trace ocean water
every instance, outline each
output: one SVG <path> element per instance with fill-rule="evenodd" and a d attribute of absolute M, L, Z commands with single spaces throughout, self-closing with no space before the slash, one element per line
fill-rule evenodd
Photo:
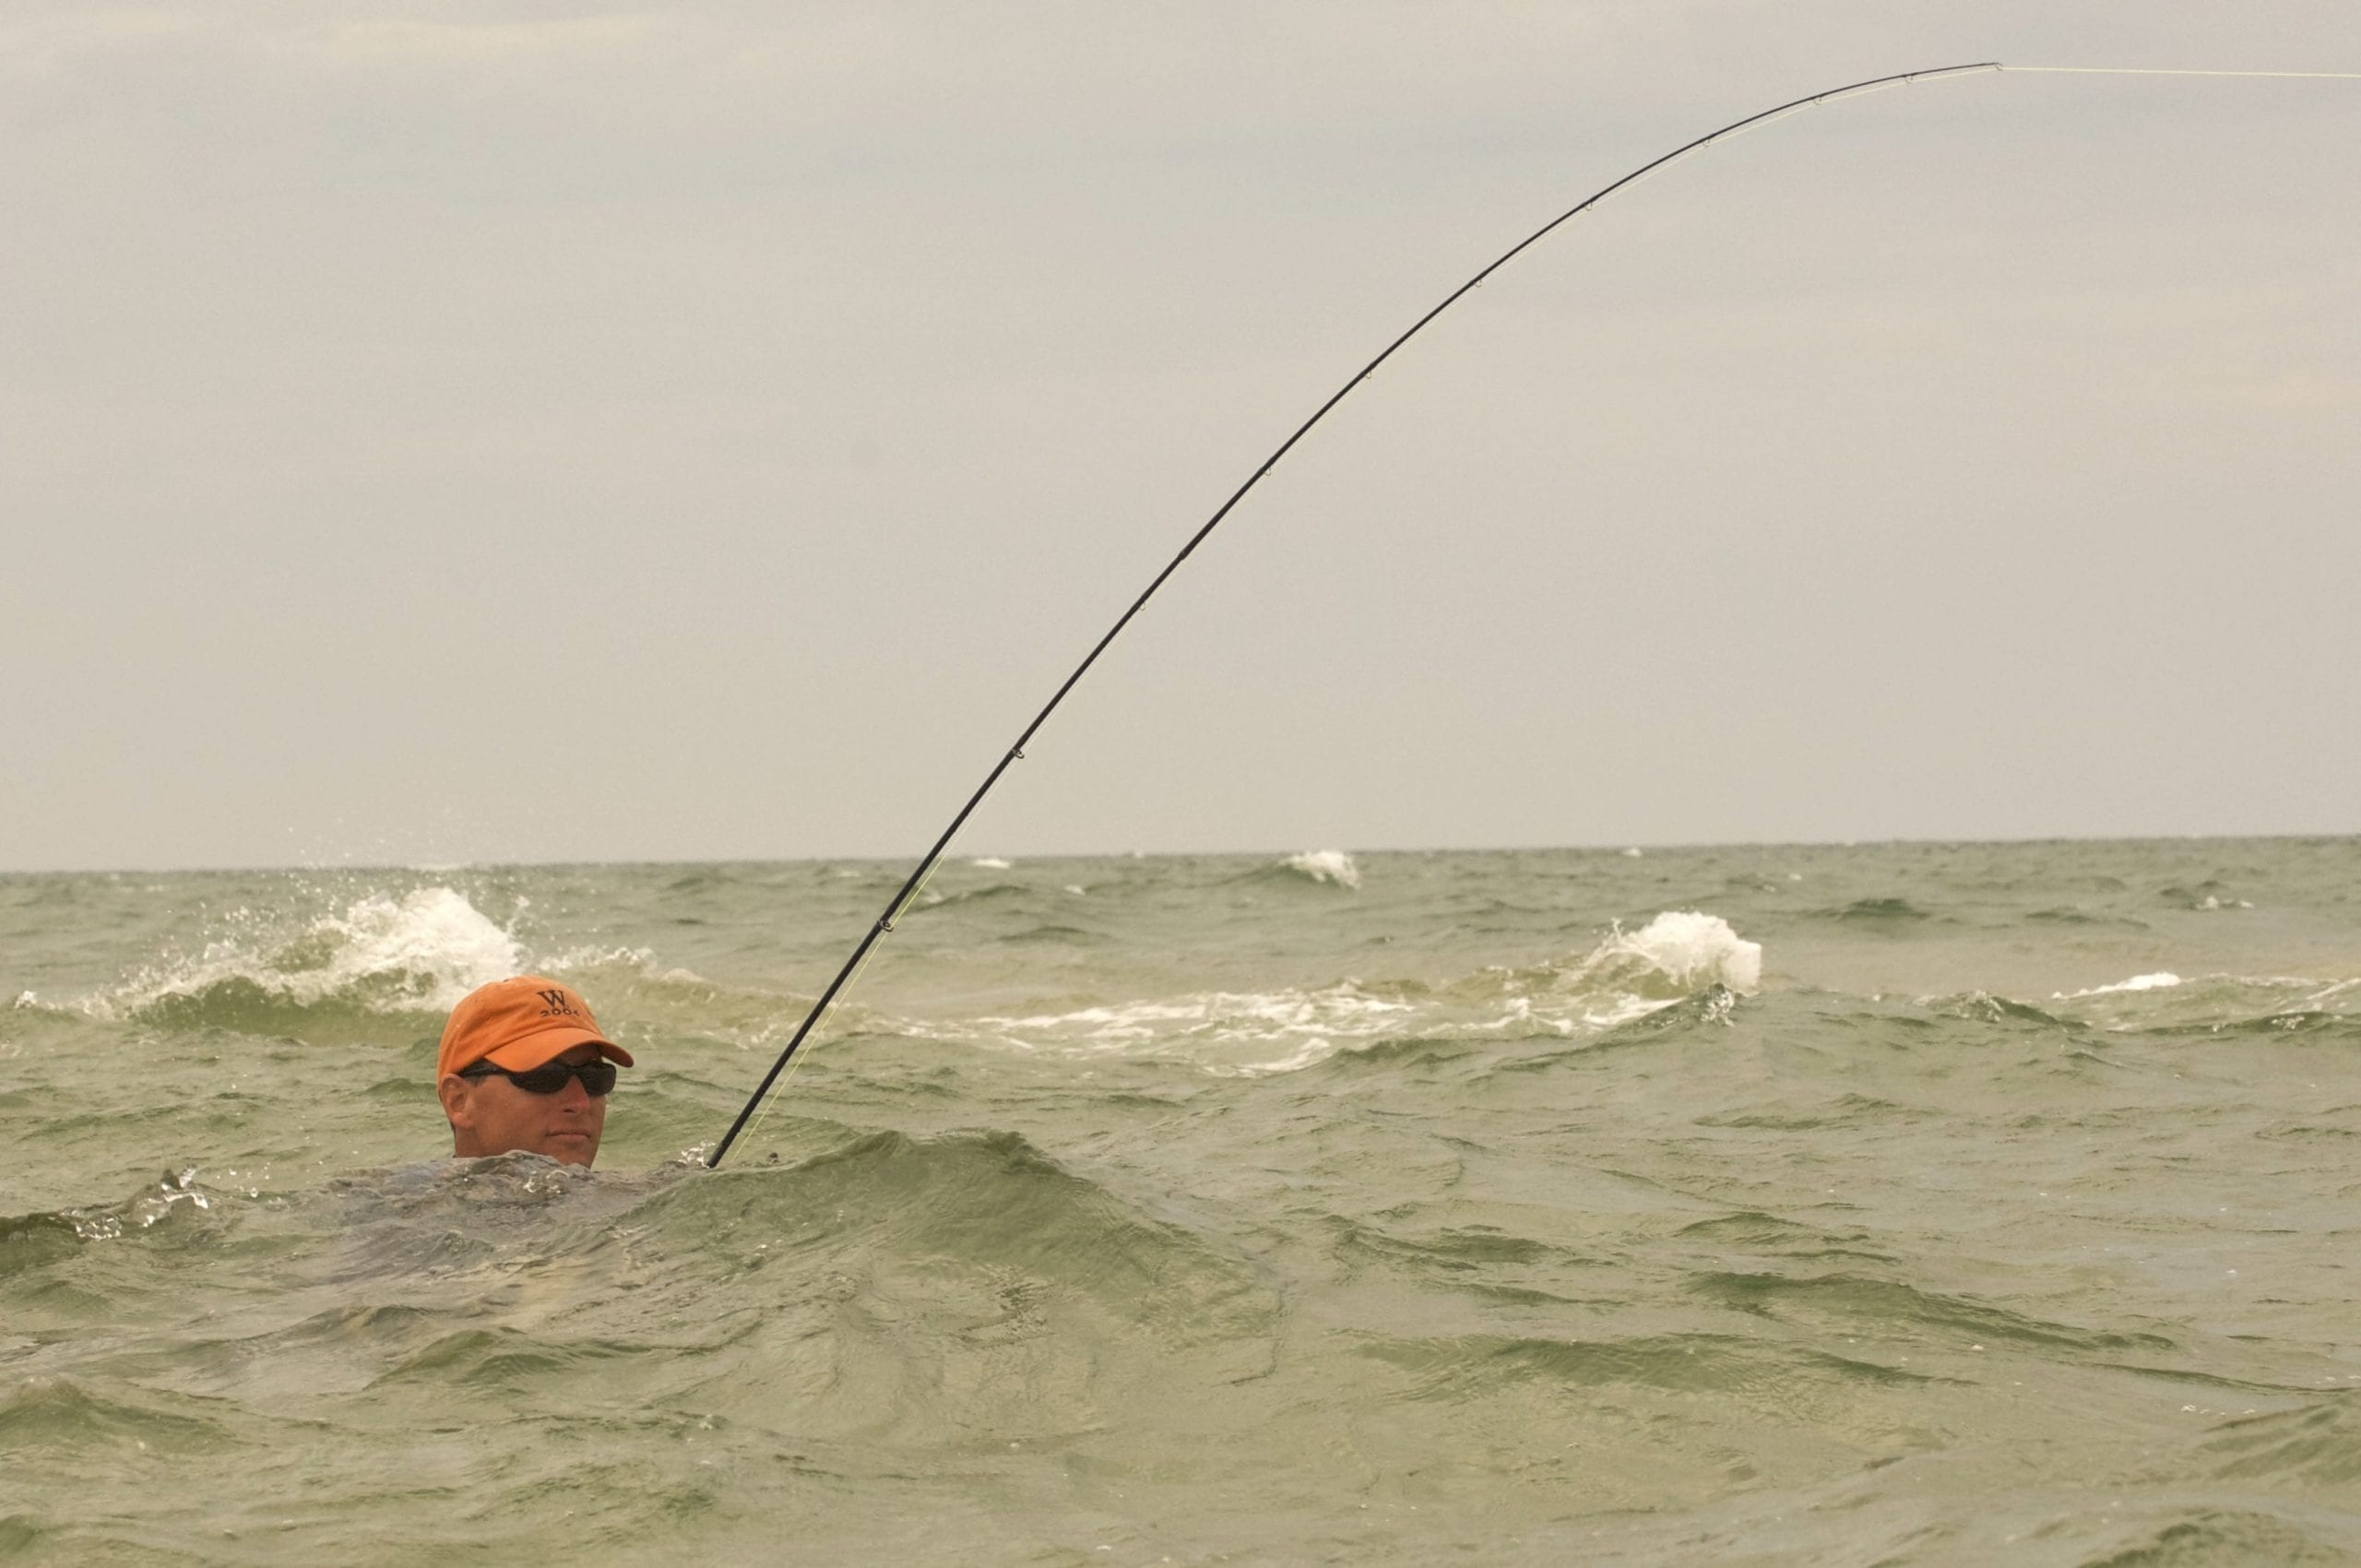
<path fill-rule="evenodd" d="M 2297 1564 L 2361 1559 L 2361 838 L 951 861 L 720 1171 L 697 1162 L 903 871 L 869 862 L 0 877 L 0 1560 L 35 1563 L 941 1563 Z M 595 1172 L 526 1157 L 453 1162 L 431 1088 L 441 1011 L 473 983 L 523 969 L 568 979 L 634 1053 Z"/>

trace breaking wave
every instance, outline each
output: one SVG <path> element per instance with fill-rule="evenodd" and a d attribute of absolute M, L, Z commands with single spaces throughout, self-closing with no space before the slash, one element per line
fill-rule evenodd
<path fill-rule="evenodd" d="M 89 1010 L 102 1016 L 167 1016 L 177 1022 L 234 1021 L 209 1016 L 219 1009 L 241 1014 L 255 1006 L 310 1007 L 328 1003 L 374 1013 L 445 1012 L 472 988 L 524 968 L 522 950 L 516 936 L 447 885 L 432 885 L 399 896 L 372 891 L 331 913 L 291 923 L 283 915 L 240 909 L 229 917 L 230 930 L 197 954 L 140 970 L 109 996 L 92 999 Z"/>
<path fill-rule="evenodd" d="M 2180 976 L 2168 972 L 2157 972 L 2135 976 L 2126 980 L 2068 993 L 2058 993 L 2056 999 L 2070 1000 L 2095 996 L 2158 990 L 2180 986 L 2184 983 Z"/>
<path fill-rule="evenodd" d="M 1271 870 L 1312 883 L 1356 890 L 1361 886 L 1361 873 L 1352 856 L 1339 849 L 1318 849 L 1294 854 L 1276 863 Z"/>
<path fill-rule="evenodd" d="M 1740 938 L 1724 918 L 1692 910 L 1661 912 L 1637 932 L 1626 933 L 1619 925 L 1572 971 L 1574 980 L 1585 984 L 1614 982 L 1668 1004 L 1715 984 L 1745 995 L 1760 991 L 1762 952 L 1762 944 Z"/>
<path fill-rule="evenodd" d="M 2361 1021 L 2361 978 L 2333 979 L 2222 974 L 2189 977 L 2159 972 L 2137 975 L 2124 980 L 2052 996 L 2048 1010 L 2085 1025 L 2111 1031 L 2196 1036 L 2309 1032 L 2326 1028 L 2349 1032 Z"/>
<path fill-rule="evenodd" d="M 1003 1048 L 1079 1056 L 1109 1055 L 1186 1061 L 1218 1075 L 1256 1075 L 1298 1071 L 1343 1051 L 1400 1039 L 1510 1039 L 1596 1035 L 1700 998 L 1700 1017 L 1723 1018 L 1735 999 L 1761 989 L 1762 946 L 1742 938 L 1720 917 L 1695 911 L 1667 911 L 1634 932 L 1616 927 L 1589 952 L 1532 970 L 1491 969 L 1443 988 L 1347 980 L 1323 988 L 1153 997 L 1038 1015 L 982 1017 L 954 1028 Z"/>

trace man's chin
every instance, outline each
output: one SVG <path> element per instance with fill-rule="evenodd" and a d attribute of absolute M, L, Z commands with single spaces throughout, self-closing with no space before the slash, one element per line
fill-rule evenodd
<path fill-rule="evenodd" d="M 589 1167 L 593 1164 L 598 1146 L 598 1139 L 581 1135 L 556 1135 L 548 1139 L 540 1152 L 563 1163 Z"/>

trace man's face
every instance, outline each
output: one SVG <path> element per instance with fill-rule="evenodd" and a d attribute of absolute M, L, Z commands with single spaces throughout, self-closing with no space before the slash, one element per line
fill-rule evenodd
<path fill-rule="evenodd" d="M 556 1094 L 532 1094 L 496 1073 L 482 1076 L 445 1075 L 437 1087 L 455 1136 L 455 1155 L 465 1158 L 522 1150 L 543 1154 L 565 1163 L 591 1166 L 600 1142 L 607 1098 L 589 1096 L 578 1077 L 570 1077 Z M 598 1048 L 584 1043 L 564 1052 L 553 1060 L 578 1066 L 599 1059 Z"/>

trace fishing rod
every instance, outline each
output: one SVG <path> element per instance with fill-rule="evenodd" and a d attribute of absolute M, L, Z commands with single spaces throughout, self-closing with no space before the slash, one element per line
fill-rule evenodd
<path fill-rule="evenodd" d="M 1068 695 L 1109 647 L 1194 551 L 1296 445 L 1411 339 L 1488 278 L 1568 221 L 1622 189 L 1708 146 L 1822 103 L 1916 82 L 2007 70 L 2071 74 L 2246 77 L 2361 79 L 2361 73 L 2138 69 L 2115 67 L 2010 66 L 1988 61 L 1885 76 L 1833 88 L 1753 113 L 1682 145 L 1620 177 L 1557 216 L 1494 259 L 1414 322 L 1304 420 L 1216 509 L 1097 642 L 996 763 L 905 880 L 798 1027 L 705 1163 L 715 1170 L 765 1100 L 801 1048 L 919 895 L 959 830 Z"/>

